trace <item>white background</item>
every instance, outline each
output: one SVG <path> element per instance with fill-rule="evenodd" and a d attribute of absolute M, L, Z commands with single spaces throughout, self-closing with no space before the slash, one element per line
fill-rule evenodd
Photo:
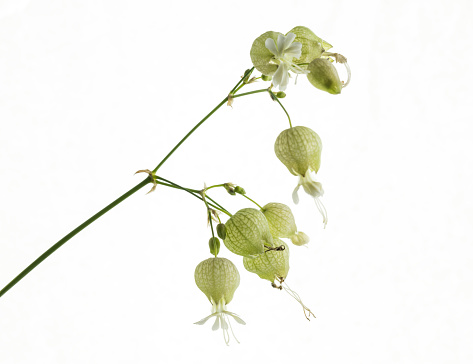
<path fill-rule="evenodd" d="M 254 38 L 269 30 L 285 33 L 298 24 L 307 26 L 347 57 L 353 72 L 352 84 L 336 97 L 315 89 L 302 76 L 283 101 L 295 124 L 309 126 L 321 136 L 324 144 L 319 180 L 323 183 L 329 220 L 326 230 L 310 196 L 301 195 L 301 204 L 293 206 L 290 196 L 297 181 L 276 158 L 272 149 L 277 135 L 288 126 L 284 112 L 263 93 L 235 100 L 233 108 L 223 107 L 173 155 L 158 173 L 164 177 L 193 188 L 230 181 L 242 185 L 260 204 L 275 201 L 291 205 L 299 228 L 312 237 L 308 248 L 291 247 L 291 270 L 286 280 L 318 317 L 308 323 L 296 301 L 244 269 L 240 258 L 222 247 L 221 256 L 231 259 L 240 270 L 241 284 L 228 308 L 242 316 L 247 326 L 233 325 L 240 343 L 226 347 L 219 332 L 211 332 L 211 322 L 201 327 L 192 323 L 209 314 L 210 305 L 193 281 L 194 266 L 210 256 L 207 246 L 209 236 L 203 204 L 187 194 L 162 187 L 148 196 L 144 188 L 74 238 L 0 299 L 0 363 L 5 364 L 28 363 L 257 363 L 469 363 L 473 361 L 472 178 L 472 124 L 471 17 L 473 7 L 471 1 L 194 1 L 178 2 L 136 1 L 54 1 L 0 0 L 0 287 L 4 285 L 51 245 L 97 211 L 142 180 L 144 176 L 132 176 L 137 169 L 154 168 L 179 139 L 227 94 L 250 64 L 249 51 Z M 250 205 L 244 199 L 216 191 L 212 196 L 233 212 Z M 247 91 L 268 86 L 262 83 L 248 86 Z"/>

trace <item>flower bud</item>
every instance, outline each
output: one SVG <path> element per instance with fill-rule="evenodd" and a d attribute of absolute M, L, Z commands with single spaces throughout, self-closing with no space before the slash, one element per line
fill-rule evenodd
<path fill-rule="evenodd" d="M 282 240 L 275 238 L 274 241 L 276 247 L 284 247 L 284 250 L 270 250 L 253 259 L 245 257 L 243 258 L 243 262 L 245 269 L 252 273 L 256 273 L 260 278 L 268 280 L 272 282 L 276 279 L 280 281 L 284 281 L 289 271 L 289 248 Z"/>
<path fill-rule="evenodd" d="M 263 81 L 270 81 L 272 80 L 272 76 L 268 76 L 263 74 L 261 77 Z"/>
<path fill-rule="evenodd" d="M 279 98 L 285 98 L 286 96 L 285 92 L 281 91 L 280 91 L 276 93 L 276 96 Z"/>
<path fill-rule="evenodd" d="M 218 238 L 214 237 L 213 237 L 209 239 L 209 243 L 210 253 L 217 257 L 220 247 L 220 241 Z"/>
<path fill-rule="evenodd" d="M 225 224 L 221 223 L 219 223 L 216 227 L 217 234 L 221 239 L 225 239 L 226 235 L 226 231 Z"/>
<path fill-rule="evenodd" d="M 265 246 L 273 246 L 273 242 L 268 223 L 262 212 L 252 208 L 245 208 L 234 214 L 225 224 L 226 230 L 226 236 L 224 240 L 225 246 L 232 252 L 238 255 L 250 257 L 255 257 L 264 252 Z"/>
<path fill-rule="evenodd" d="M 237 193 L 244 195 L 246 194 L 246 191 L 244 190 L 245 189 L 239 186 L 236 186 L 234 190 Z"/>
<path fill-rule="evenodd" d="M 275 152 L 278 158 L 288 169 L 293 175 L 304 176 L 310 168 L 312 170 L 316 172 L 319 170 L 321 159 L 322 143 L 320 137 L 312 129 L 302 126 L 297 126 L 285 130 L 279 134 L 275 143 Z"/>
<path fill-rule="evenodd" d="M 230 195 L 235 195 L 235 186 L 231 183 L 225 183 L 223 186 Z"/>
<path fill-rule="evenodd" d="M 297 233 L 290 237 L 291 240 L 294 245 L 301 246 L 307 244 L 310 240 L 310 238 L 305 233 L 301 232 L 297 232 Z"/>
<path fill-rule="evenodd" d="M 316 58 L 308 65 L 308 69 L 310 72 L 307 76 L 311 84 L 320 90 L 325 91 L 331 94 L 341 94 L 342 85 L 338 73 L 336 69 L 333 65 L 331 61 L 325 58 Z"/>

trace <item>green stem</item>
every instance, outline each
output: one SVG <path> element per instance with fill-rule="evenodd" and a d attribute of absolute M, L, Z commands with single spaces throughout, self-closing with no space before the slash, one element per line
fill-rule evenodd
<path fill-rule="evenodd" d="M 231 95 L 236 92 L 237 89 L 240 85 L 243 82 L 250 76 L 253 71 L 255 67 L 251 67 L 253 68 L 247 70 L 244 75 L 240 80 L 230 92 L 229 94 Z"/>
<path fill-rule="evenodd" d="M 7 285 L 0 291 L 0 297 L 4 295 L 8 291 L 37 266 L 58 249 L 73 237 L 100 217 L 117 205 L 129 197 L 149 183 L 151 179 L 147 178 L 111 203 L 90 218 L 68 234 L 51 247 L 39 257 L 25 269 Z"/>
<path fill-rule="evenodd" d="M 111 209 L 152 181 L 148 178 L 117 199 L 72 231 L 46 251 L 25 269 L 0 291 L 0 298 L 8 291 L 37 266 L 74 236 Z M 178 143 L 163 159 L 152 172 L 155 173 L 195 130 L 201 125 L 223 105 L 227 101 L 228 97 L 226 97 L 189 132 Z M 251 73 L 254 69 L 254 67 L 246 72 L 245 73 L 244 77 L 237 83 L 230 93 L 232 93 Z M 226 215 L 232 216 L 224 208 Z"/>
<path fill-rule="evenodd" d="M 163 181 L 173 185 L 177 187 L 178 188 L 188 191 L 188 192 L 191 191 L 191 193 L 200 193 L 200 191 L 199 190 L 195 190 L 183 187 L 178 185 L 173 182 L 158 176 L 156 176 L 156 178 Z M 232 216 L 224 207 L 219 204 L 214 200 L 207 195 L 206 197 L 213 203 L 220 208 L 220 210 L 226 214 L 231 217 Z"/>
<path fill-rule="evenodd" d="M 259 93 L 266 92 L 269 90 L 267 89 L 259 89 L 261 90 L 257 90 L 249 92 L 233 95 L 233 98 L 237 98 L 239 97 L 248 95 L 253 94 Z"/>
<path fill-rule="evenodd" d="M 279 98 L 269 89 L 267 89 L 267 90 L 275 101 L 277 101 L 282 108 L 286 114 L 288 118 L 291 129 L 292 127 L 292 125 L 290 117 L 288 113 L 282 104 L 279 100 Z"/>
<path fill-rule="evenodd" d="M 203 201 L 202 197 L 194 192 L 194 190 L 187 189 L 176 185 L 162 182 L 156 182 L 160 185 L 161 185 L 185 191 L 189 193 L 193 196 Z M 230 215 L 227 210 L 221 207 L 222 206 L 218 207 L 217 206 L 211 203 L 208 204 L 211 206 L 211 207 L 224 213 L 231 217 L 231 213 Z"/>
<path fill-rule="evenodd" d="M 246 198 L 252 202 L 256 205 L 262 210 L 263 210 L 263 207 L 262 207 L 256 202 L 252 199 L 245 195 L 240 195 Z"/>

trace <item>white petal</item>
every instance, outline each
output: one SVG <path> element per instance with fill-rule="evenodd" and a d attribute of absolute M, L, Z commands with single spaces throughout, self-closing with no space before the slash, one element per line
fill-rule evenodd
<path fill-rule="evenodd" d="M 289 48 L 292 43 L 296 37 L 297 36 L 293 33 L 288 33 L 285 38 L 284 44 L 282 49 L 280 48 L 279 48 L 281 52 L 285 51 L 288 47 Z"/>
<path fill-rule="evenodd" d="M 293 201 L 296 204 L 300 203 L 299 202 L 298 189 L 299 191 L 300 185 L 299 183 L 294 190 L 292 195 Z"/>
<path fill-rule="evenodd" d="M 277 47 L 279 54 L 282 54 L 284 49 L 285 39 L 285 37 L 281 34 L 278 35 L 277 43 Z"/>
<path fill-rule="evenodd" d="M 213 323 L 212 330 L 214 331 L 218 330 L 220 327 L 219 323 L 220 319 L 219 315 L 218 315 L 215 320 L 214 325 Z"/>
<path fill-rule="evenodd" d="M 279 86 L 279 90 L 284 91 L 285 91 L 289 83 L 289 70 L 287 65 L 286 64 L 282 64 L 281 67 L 283 68 L 283 72 L 282 79 Z"/>
<path fill-rule="evenodd" d="M 216 315 L 216 313 L 214 313 L 210 315 L 199 321 L 194 323 L 194 324 L 201 325 L 205 324 L 210 318 Z"/>
<path fill-rule="evenodd" d="M 302 45 L 300 42 L 295 42 L 289 46 L 285 51 L 285 54 L 295 53 L 299 53 L 299 57 L 296 58 L 299 58 L 301 53 Z"/>
<path fill-rule="evenodd" d="M 220 317 L 222 329 L 225 331 L 229 330 L 228 329 L 228 325 L 224 317 L 222 316 Z"/>
<path fill-rule="evenodd" d="M 272 82 L 274 86 L 278 86 L 281 84 L 284 72 L 284 64 L 280 64 L 276 72 L 273 76 Z"/>
<path fill-rule="evenodd" d="M 234 318 L 237 323 L 244 325 L 246 325 L 246 324 L 237 314 L 227 311 L 225 311 L 225 313 Z"/>
<path fill-rule="evenodd" d="M 267 38 L 265 42 L 265 45 L 268 50 L 272 53 L 277 56 L 278 54 L 278 53 L 275 42 L 272 38 Z"/>

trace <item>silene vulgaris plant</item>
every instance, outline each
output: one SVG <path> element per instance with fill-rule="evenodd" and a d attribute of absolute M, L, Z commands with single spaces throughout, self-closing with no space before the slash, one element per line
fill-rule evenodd
<path fill-rule="evenodd" d="M 276 102 L 287 116 L 289 128 L 280 132 L 273 149 L 277 157 L 291 173 L 299 179 L 291 197 L 296 205 L 299 200 L 298 191 L 300 187 L 314 199 L 317 208 L 321 214 L 324 227 L 327 223 L 327 212 L 321 200 L 324 191 L 316 176 L 321 164 L 322 141 L 318 134 L 308 126 L 293 126 L 289 115 L 280 100 L 286 96 L 285 92 L 291 85 L 290 79 L 294 78 L 294 85 L 300 75 L 304 75 L 315 88 L 333 94 L 339 94 L 349 83 L 351 74 L 346 58 L 340 54 L 329 52 L 332 46 L 305 27 L 297 26 L 285 34 L 273 31 L 265 32 L 254 40 L 249 53 L 253 67 L 247 70 L 221 102 L 190 130 L 162 160 L 153 170 L 145 169 L 136 172 L 148 174 L 145 179 L 72 231 L 46 251 L 0 291 L 1 297 L 45 259 L 74 236 L 111 209 L 150 183 L 152 192 L 159 186 L 181 190 L 202 201 L 207 215 L 211 238 L 208 243 L 211 257 L 200 262 L 195 269 L 195 284 L 205 294 L 211 305 L 211 314 L 196 323 L 203 326 L 210 318 L 214 319 L 212 330 L 222 329 L 225 342 L 230 343 L 230 332 L 234 338 L 231 320 L 244 325 L 243 318 L 227 309 L 240 282 L 240 276 L 236 267 L 230 260 L 218 257 L 222 241 L 226 248 L 241 259 L 246 270 L 270 282 L 271 287 L 286 291 L 299 302 L 307 319 L 314 315 L 309 308 L 303 304 L 297 293 L 290 289 L 286 282 L 289 269 L 289 241 L 296 246 L 303 246 L 309 242 L 309 236 L 298 230 L 291 209 L 286 205 L 276 202 L 270 202 L 262 206 L 248 196 L 243 188 L 231 183 L 221 183 L 198 189 L 185 187 L 158 175 L 158 170 L 197 128 L 225 104 L 231 106 L 237 98 L 260 93 L 268 93 L 268 99 Z M 208 194 L 215 188 L 223 188 L 231 195 L 246 198 L 251 205 L 232 214 Z M 257 82 L 265 87 L 247 92 L 240 92 L 244 87 Z M 346 81 L 341 81 L 336 66 L 337 62 L 345 67 Z M 222 222 L 224 214 L 229 218 Z"/>

